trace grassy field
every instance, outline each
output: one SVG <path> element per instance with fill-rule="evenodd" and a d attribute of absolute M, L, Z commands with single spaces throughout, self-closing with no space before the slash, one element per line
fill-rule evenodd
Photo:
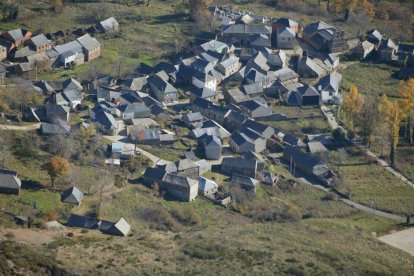
<path fill-rule="evenodd" d="M 120 22 L 120 33 L 114 36 L 98 34 L 97 38 L 101 43 L 101 58 L 90 63 L 78 66 L 71 70 L 49 72 L 38 75 L 42 79 L 62 79 L 76 75 L 80 76 L 94 66 L 104 73 L 108 73 L 114 76 L 118 74 L 117 64 L 121 63 L 121 75 L 128 75 L 135 72 L 141 62 L 152 65 L 166 58 L 166 56 L 175 53 L 176 49 L 184 45 L 192 38 L 191 25 L 187 17 L 182 15 L 172 16 L 179 1 L 152 1 L 151 5 L 138 5 L 130 3 L 130 5 L 105 2 L 98 5 L 94 3 L 80 3 L 66 4 L 62 13 L 53 13 L 50 5 L 43 2 L 25 1 L 21 21 L 24 27 L 32 31 L 53 32 L 60 30 L 69 33 L 78 28 L 86 28 L 108 17 L 113 16 Z M 1 25 L 5 29 L 23 27 L 16 22 Z"/>
<path fill-rule="evenodd" d="M 302 210 L 311 210 L 312 215 L 310 219 L 284 223 L 256 222 L 249 218 L 213 205 L 209 202 L 199 198 L 191 203 L 181 203 L 173 201 L 165 201 L 150 190 L 138 184 L 105 199 L 103 208 L 106 219 L 116 219 L 123 215 L 131 224 L 134 232 L 127 238 L 113 238 L 90 232 L 73 240 L 77 243 L 58 247 L 55 254 L 64 267 L 70 271 L 81 274 L 96 271 L 104 274 L 115 273 L 198 274 L 207 271 L 220 275 L 229 270 L 237 274 L 289 273 L 302 274 L 350 274 L 361 273 L 392 274 L 402 270 L 408 273 L 414 269 L 411 257 L 379 242 L 372 236 L 371 232 L 383 233 L 394 227 L 391 222 L 383 219 L 373 218 L 366 214 L 362 214 L 338 202 L 321 200 L 322 193 L 300 185 L 297 191 L 287 193 L 271 188 L 262 189 L 256 200 L 271 205 L 278 201 L 297 202 L 297 206 Z M 159 210 L 164 216 L 143 217 L 141 213 L 149 208 Z M 170 218 L 176 221 L 172 231 L 167 231 L 171 225 Z M 99 252 L 100 258 L 91 258 Z"/>
<path fill-rule="evenodd" d="M 341 85 L 341 90 L 345 92 L 349 91 L 350 85 L 356 85 L 360 92 L 364 94 L 374 95 L 380 95 L 384 93 L 391 97 L 395 97 L 398 96 L 398 89 L 399 81 L 390 76 L 397 70 L 397 68 L 389 66 L 390 65 L 380 64 L 356 63 L 347 67 L 346 69 L 341 72 L 343 75 L 343 79 Z"/>
<path fill-rule="evenodd" d="M 373 163 L 361 156 L 349 156 L 340 168 L 340 174 L 342 178 L 342 185 L 339 189 L 349 195 L 351 199 L 364 204 L 378 209 L 400 214 L 411 214 L 414 210 L 414 204 L 412 200 L 414 193 L 414 189 L 396 178 L 396 177 L 376 163 Z"/>
<path fill-rule="evenodd" d="M 160 158 L 165 160 L 174 162 L 178 160 L 180 157 L 184 155 L 185 151 L 184 149 L 174 149 L 167 147 L 160 146 L 144 145 L 139 145 L 140 148 L 151 153 Z"/>

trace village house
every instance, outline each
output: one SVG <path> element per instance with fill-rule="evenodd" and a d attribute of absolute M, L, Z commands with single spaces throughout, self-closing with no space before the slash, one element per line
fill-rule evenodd
<path fill-rule="evenodd" d="M 271 109 L 265 105 L 257 101 L 258 100 L 251 100 L 243 101 L 240 107 L 249 117 L 254 118 L 266 117 L 271 115 L 273 113 Z"/>
<path fill-rule="evenodd" d="M 111 226 L 103 229 L 102 225 L 100 228 L 100 230 L 105 234 L 107 234 L 117 236 L 122 236 L 126 237 L 130 231 L 131 228 L 127 221 L 122 217 L 118 220 L 118 221 L 112 224 L 109 225 Z"/>
<path fill-rule="evenodd" d="M 238 185 L 243 189 L 249 191 L 253 191 L 255 194 L 260 186 L 260 181 L 256 179 L 243 175 L 233 174 L 231 178 L 231 183 L 237 185 Z"/>
<path fill-rule="evenodd" d="M 118 108 L 121 112 L 121 116 L 123 120 L 126 120 L 138 118 L 146 118 L 151 116 L 151 109 L 141 102 L 135 102 L 133 103 L 127 104 L 119 106 Z"/>
<path fill-rule="evenodd" d="M 190 128 L 198 128 L 202 127 L 204 118 L 200 112 L 195 112 L 191 113 L 188 113 L 183 115 L 182 120 L 187 127 Z"/>
<path fill-rule="evenodd" d="M 198 193 L 198 181 L 196 180 L 174 174 L 168 173 L 162 169 L 158 168 L 152 168 L 148 167 L 145 171 L 143 175 L 143 180 L 144 184 L 148 185 L 152 185 L 157 184 L 161 190 L 163 190 L 177 199 L 183 201 L 191 202 L 197 197 Z"/>
<path fill-rule="evenodd" d="M 238 133 L 236 132 L 232 134 L 229 141 L 229 145 L 232 151 L 236 153 L 241 154 L 246 153 L 250 151 L 257 153 L 259 153 L 266 149 L 266 139 L 259 134 L 252 130 L 248 128 L 244 128 Z"/>
<path fill-rule="evenodd" d="M 218 160 L 221 158 L 222 150 L 222 143 L 219 137 L 218 137 L 214 135 L 208 135 L 204 138 L 203 136 L 201 139 L 203 146 L 204 146 L 205 158 L 209 160 Z"/>
<path fill-rule="evenodd" d="M 67 122 L 57 119 L 50 123 L 46 123 L 42 122 L 40 128 L 40 133 L 43 135 L 66 135 L 70 134 L 70 130 L 71 128 L 68 124 Z"/>
<path fill-rule="evenodd" d="M 344 33 L 339 31 L 334 27 L 329 25 L 322 21 L 311 23 L 304 28 L 302 36 L 304 40 L 317 50 L 321 52 L 326 52 L 330 53 L 339 52 L 347 50 L 348 46 L 346 39 L 344 37 Z"/>
<path fill-rule="evenodd" d="M 321 96 L 317 90 L 312 86 L 308 85 L 303 85 L 305 86 L 298 87 L 297 90 L 292 92 L 288 94 L 288 104 L 291 105 L 296 105 L 300 106 L 305 105 L 320 105 L 321 101 Z"/>
<path fill-rule="evenodd" d="M 222 159 L 221 167 L 221 171 L 226 174 L 232 175 L 233 174 L 238 174 L 248 176 L 254 178 L 256 177 L 257 171 L 257 161 L 253 159 L 245 159 L 238 157 L 226 157 Z"/>
<path fill-rule="evenodd" d="M 85 62 L 89 62 L 99 57 L 100 55 L 100 44 L 97 39 L 92 37 L 88 34 L 86 34 L 76 39 L 82 45 L 83 49 L 83 53 L 85 57 Z"/>
<path fill-rule="evenodd" d="M 263 184 L 271 186 L 275 186 L 278 178 L 277 177 L 277 176 L 272 173 L 268 171 L 263 171 L 261 175 L 260 179 Z"/>
<path fill-rule="evenodd" d="M 273 51 L 267 55 L 267 62 L 271 67 L 274 71 L 275 70 L 281 69 L 287 67 L 288 62 L 288 58 L 285 51 L 281 50 L 277 50 L 279 51 Z"/>
<path fill-rule="evenodd" d="M 356 58 L 360 59 L 364 59 L 368 57 L 371 53 L 373 53 L 375 49 L 375 45 L 372 43 L 366 40 L 361 43 L 356 47 L 353 50 L 353 54 Z"/>
<path fill-rule="evenodd" d="M 303 57 L 299 60 L 298 69 L 298 75 L 304 78 L 318 78 L 326 74 L 326 71 L 316 63 L 313 59 L 308 56 L 306 52 L 305 51 Z"/>
<path fill-rule="evenodd" d="M 31 37 L 32 33 L 31 32 L 24 29 L 19 28 L 14 30 L 3 32 L 0 34 L 0 38 L 4 39 L 11 42 L 16 46 L 24 45 L 22 44 L 27 41 Z"/>
<path fill-rule="evenodd" d="M 175 164 L 177 168 L 176 174 L 180 176 L 194 178 L 196 178 L 201 175 L 200 173 L 199 164 L 198 164 L 190 159 L 186 159 L 181 159 L 176 162 L 175 163 Z"/>
<path fill-rule="evenodd" d="M 65 67 L 69 67 L 75 65 L 79 65 L 84 63 L 85 57 L 83 53 L 83 47 L 78 41 L 74 40 L 61 45 L 58 45 L 53 48 L 58 54 L 59 55 L 59 59 L 58 59 L 60 63 L 56 66 L 58 67 L 62 66 Z"/>
<path fill-rule="evenodd" d="M 269 36 L 265 34 L 255 34 L 248 37 L 248 39 L 247 46 L 253 48 L 259 48 L 268 47 L 268 48 L 272 47 L 272 45 L 271 40 Z"/>
<path fill-rule="evenodd" d="M 38 53 L 44 52 L 51 49 L 52 48 L 52 44 L 51 40 L 47 39 L 45 35 L 43 34 L 39 34 L 35 36 L 33 36 L 29 39 L 25 41 L 25 45 L 29 46 L 33 49 Z"/>
<path fill-rule="evenodd" d="M 286 28 L 278 28 L 276 36 L 277 42 L 277 47 L 283 49 L 293 49 L 296 43 L 296 34 L 294 30 L 288 27 L 284 27 Z"/>
<path fill-rule="evenodd" d="M 204 177 L 199 177 L 198 180 L 198 184 L 199 194 L 203 195 L 204 196 L 209 196 L 213 195 L 218 192 L 218 185 L 213 181 Z"/>
<path fill-rule="evenodd" d="M 287 67 L 276 71 L 275 74 L 275 78 L 283 85 L 288 85 L 290 84 L 299 82 L 299 76 L 296 72 L 291 69 Z"/>
<path fill-rule="evenodd" d="M 157 75 L 152 75 L 154 76 L 149 77 L 147 81 L 149 86 L 157 99 L 162 102 L 169 103 L 167 102 L 172 102 L 177 100 L 177 90 L 170 84 L 162 79 Z"/>
<path fill-rule="evenodd" d="M 113 17 L 111 17 L 107 19 L 100 22 L 95 26 L 98 31 L 105 33 L 117 32 L 119 29 L 119 24 L 115 18 Z"/>
<path fill-rule="evenodd" d="M 377 29 L 372 29 L 374 30 L 371 30 L 366 33 L 366 37 L 367 41 L 371 43 L 375 46 L 379 46 L 380 42 L 381 43 L 383 36 Z"/>
<path fill-rule="evenodd" d="M 239 58 L 235 56 L 232 56 L 227 59 L 217 64 L 216 69 L 223 74 L 225 78 L 226 78 L 237 72 L 240 68 L 241 67 L 241 63 L 239 62 Z"/>
<path fill-rule="evenodd" d="M 103 109 L 102 110 L 94 115 L 94 120 L 99 130 L 108 135 L 117 135 L 119 128 L 118 124 L 113 115 L 107 112 Z"/>
<path fill-rule="evenodd" d="M 290 28 L 295 32 L 293 33 L 298 33 L 299 31 L 299 23 L 291 19 L 285 18 L 278 18 L 278 19 L 272 22 L 272 29 L 273 33 L 276 33 L 277 30 L 285 28 Z"/>
<path fill-rule="evenodd" d="M 193 102 L 196 98 L 200 98 L 213 102 L 217 101 L 217 92 L 206 87 L 202 87 L 204 88 L 197 88 L 189 91 L 190 102 Z"/>
<path fill-rule="evenodd" d="M 21 181 L 19 177 L 18 179 L 17 172 L 3 169 L 0 169 L 0 193 L 7 194 L 11 194 L 18 195 L 20 191 L 21 185 Z"/>
<path fill-rule="evenodd" d="M 240 88 L 236 87 L 236 88 L 229 89 L 225 89 L 222 94 L 224 99 L 227 103 L 232 103 L 237 105 L 244 101 L 248 100 L 249 98 L 246 94 L 241 91 Z"/>
<path fill-rule="evenodd" d="M 61 196 L 61 201 L 65 203 L 75 204 L 76 205 L 80 206 L 83 198 L 83 192 L 82 192 L 77 188 L 73 186 L 73 187 L 70 188 L 64 191 Z"/>
<path fill-rule="evenodd" d="M 235 25 L 230 25 L 225 28 L 222 33 L 220 40 L 231 44 L 240 45 L 246 45 L 248 42 L 248 37 L 252 35 L 259 34 L 271 35 L 271 28 L 267 26 L 263 25 L 253 25 L 237 24 L 233 24 Z"/>
<path fill-rule="evenodd" d="M 274 134 L 274 128 L 272 127 L 251 119 L 248 119 L 243 122 L 243 126 L 252 130 L 267 139 L 271 138 Z"/>
<path fill-rule="evenodd" d="M 70 111 L 69 107 L 67 107 L 60 105 L 48 103 L 48 104 L 45 105 L 45 110 L 46 120 L 50 122 L 52 122 L 58 119 L 64 121 L 64 122 L 68 122 L 69 120 Z"/>
<path fill-rule="evenodd" d="M 317 84 L 315 86 L 319 92 L 321 96 L 321 99 L 323 103 L 330 103 L 339 104 L 341 100 L 341 98 L 338 92 L 342 78 L 341 74 L 335 71 L 330 74 L 326 76 L 321 78 Z"/>
<path fill-rule="evenodd" d="M 0 38 L 0 45 L 1 51 L 0 55 L 1 55 L 0 61 L 4 60 L 9 54 L 13 52 L 13 51 L 16 47 L 13 43 L 13 42 Z M 4 48 L 5 50 L 5 55 L 7 56 L 4 56 Z"/>

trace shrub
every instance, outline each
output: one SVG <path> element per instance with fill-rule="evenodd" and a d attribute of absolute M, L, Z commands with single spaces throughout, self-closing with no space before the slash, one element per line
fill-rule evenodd
<path fill-rule="evenodd" d="M 226 248 L 219 244 L 209 241 L 208 241 L 201 240 L 186 244 L 185 248 L 183 249 L 184 253 L 185 254 L 190 256 L 194 258 L 203 259 L 216 259 L 222 257 L 227 254 L 227 252 Z"/>
<path fill-rule="evenodd" d="M 323 198 L 322 199 L 326 201 L 331 201 L 336 200 L 336 194 L 332 192 L 328 192 L 330 193 L 325 194 Z"/>
<path fill-rule="evenodd" d="M 147 208 L 141 208 L 137 210 L 137 216 L 142 219 L 148 222 L 151 228 L 158 230 L 167 231 L 176 231 L 180 228 L 180 224 L 176 220 L 165 208 L 161 207 L 155 207 L 153 208 L 149 207 Z"/>
<path fill-rule="evenodd" d="M 345 140 L 345 137 L 346 135 L 343 129 L 339 128 L 336 128 L 336 129 L 332 131 L 332 136 L 335 141 L 341 141 Z"/>
<path fill-rule="evenodd" d="M 182 224 L 187 225 L 193 225 L 200 224 L 202 220 L 201 219 L 200 215 L 193 209 L 185 209 L 175 208 L 171 210 L 171 212 L 172 216 Z"/>

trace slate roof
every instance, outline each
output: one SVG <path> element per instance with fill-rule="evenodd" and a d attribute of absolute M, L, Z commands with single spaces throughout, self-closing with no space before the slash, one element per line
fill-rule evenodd
<path fill-rule="evenodd" d="M 78 205 L 82 202 L 83 196 L 83 192 L 82 192 L 77 188 L 74 186 L 66 190 L 62 193 L 61 198 L 62 202 L 74 204 L 78 204 Z"/>
<path fill-rule="evenodd" d="M 307 154 L 301 151 L 298 147 L 286 146 L 284 149 L 284 155 L 291 156 L 295 163 L 299 163 L 303 168 L 307 168 L 313 172 L 316 176 L 320 176 L 324 174 L 328 171 L 329 171 L 329 168 L 320 161 L 310 155 Z"/>
<path fill-rule="evenodd" d="M 260 181 L 256 179 L 241 175 L 235 174 L 233 174 L 231 180 L 231 182 L 245 186 L 250 187 L 253 189 L 254 189 L 260 185 Z"/>
<path fill-rule="evenodd" d="M 189 93 L 191 93 L 198 97 L 203 98 L 208 98 L 213 97 L 217 95 L 216 91 L 214 91 L 206 87 L 202 88 L 200 88 L 192 91 Z"/>
<path fill-rule="evenodd" d="M 64 115 L 66 116 L 69 112 L 70 111 L 69 107 L 64 106 L 60 105 L 52 104 L 49 103 L 45 105 L 46 110 L 46 114 L 51 115 Z"/>
<path fill-rule="evenodd" d="M 115 27 L 120 25 L 119 24 L 115 18 L 113 17 L 111 17 L 107 19 L 100 22 L 99 24 L 107 31 L 111 30 Z"/>
<path fill-rule="evenodd" d="M 126 105 L 119 106 L 119 110 L 125 114 L 134 114 L 134 116 L 141 117 L 141 118 L 145 117 L 149 117 L 151 114 L 151 109 L 141 102 L 133 102 L 135 103 L 124 104 Z"/>
<path fill-rule="evenodd" d="M 199 191 L 203 191 L 217 190 L 218 188 L 218 184 L 213 181 L 204 177 L 199 177 L 198 180 L 198 187 Z"/>
<path fill-rule="evenodd" d="M 97 114 L 96 115 L 96 121 L 103 126 L 108 129 L 115 129 L 119 126 L 118 125 L 114 117 L 110 114 L 104 111 L 102 111 Z"/>
<path fill-rule="evenodd" d="M 97 39 L 92 37 L 88 34 L 86 34 L 82 36 L 78 38 L 77 37 L 77 41 L 87 50 L 92 50 L 97 48 L 100 47 L 100 44 Z"/>
<path fill-rule="evenodd" d="M 111 234 L 113 234 L 123 236 L 127 236 L 130 231 L 131 227 L 123 217 L 121 217 L 118 221 L 111 226 L 107 231 Z"/>
<path fill-rule="evenodd" d="M 265 107 L 263 108 L 267 108 L 269 107 L 265 106 L 257 101 L 255 100 L 249 100 L 242 102 L 242 106 L 251 111 L 253 111 L 259 108 Z"/>
<path fill-rule="evenodd" d="M 325 152 L 329 151 L 328 150 L 321 142 L 317 141 L 311 141 L 313 142 L 308 142 L 309 151 L 312 153 Z"/>
<path fill-rule="evenodd" d="M 162 181 L 166 173 L 165 169 L 147 167 L 144 172 L 143 177 L 144 179 L 148 179 Z"/>
<path fill-rule="evenodd" d="M 225 157 L 224 159 L 223 157 L 222 163 L 221 165 L 234 167 L 241 168 L 245 168 L 256 169 L 257 167 L 257 160 L 253 159 L 245 159 L 238 157 Z"/>
<path fill-rule="evenodd" d="M 205 142 L 206 147 L 212 145 L 217 145 L 221 146 L 222 144 L 220 138 L 216 137 L 218 136 L 212 135 L 207 135 L 207 138 L 204 140 Z"/>
<path fill-rule="evenodd" d="M 172 85 L 167 82 L 166 82 L 156 75 L 154 75 L 148 78 L 148 83 L 152 85 L 157 89 L 162 92 L 165 93 L 173 93 L 178 91 L 172 86 Z"/>
<path fill-rule="evenodd" d="M 303 96 L 301 97 L 312 96 L 320 96 L 320 95 L 316 89 L 313 86 L 307 85 L 303 86 L 298 88 L 298 92 Z"/>
<path fill-rule="evenodd" d="M 279 28 L 277 32 L 277 35 L 280 36 L 285 37 L 289 37 L 294 38 L 296 35 L 294 31 L 292 31 L 294 30 L 288 27 L 283 27 L 285 28 Z"/>
<path fill-rule="evenodd" d="M 195 162 L 190 159 L 185 158 L 187 159 L 181 159 L 179 160 L 175 163 L 177 167 L 178 172 L 179 171 L 181 171 L 193 168 L 198 166 Z"/>
<path fill-rule="evenodd" d="M 224 68 L 227 68 L 239 62 L 239 58 L 235 56 L 232 56 L 230 57 L 225 60 L 221 62 L 220 61 L 220 65 Z"/>
<path fill-rule="evenodd" d="M 20 189 L 21 185 L 21 180 L 17 177 L 17 173 L 14 171 L 7 170 L 3 169 L 0 169 L 0 188 L 19 189 Z"/>
<path fill-rule="evenodd" d="M 27 30 L 19 28 L 20 29 L 16 29 L 8 31 L 6 32 L 16 41 L 22 39 L 23 39 L 27 32 Z"/>
<path fill-rule="evenodd" d="M 305 66 L 306 65 L 307 67 L 318 75 L 323 75 L 325 72 L 325 70 L 318 65 L 316 64 L 314 60 L 307 56 L 304 56 L 301 60 L 300 64 L 301 66 Z"/>
<path fill-rule="evenodd" d="M 41 123 L 41 132 L 44 134 L 69 134 L 70 132 L 70 127 L 67 123 L 63 121 L 58 119 L 53 123 Z"/>
<path fill-rule="evenodd" d="M 82 46 L 78 41 L 74 40 L 75 41 L 71 41 L 64 44 L 55 46 L 54 49 L 57 53 L 61 55 L 70 52 L 68 53 L 72 53 L 72 55 L 77 52 L 78 53 L 82 53 Z"/>
<path fill-rule="evenodd" d="M 44 34 L 39 34 L 37 35 L 30 38 L 32 39 L 30 39 L 34 45 L 38 47 L 39 46 L 49 43 L 51 43 L 52 42 L 48 39 L 47 38 Z"/>
<path fill-rule="evenodd" d="M 322 21 L 317 21 L 319 22 L 314 22 L 307 25 L 303 30 L 303 32 L 310 34 L 312 34 L 320 30 L 329 29 L 331 30 L 336 29 L 333 26 L 329 25 L 326 23 Z"/>
<path fill-rule="evenodd" d="M 292 27 L 299 24 L 295 21 L 291 19 L 285 18 L 279 18 L 272 23 L 275 23 L 282 26 L 288 27 Z"/>
<path fill-rule="evenodd" d="M 203 117 L 201 113 L 199 112 L 194 112 L 192 113 L 188 113 L 183 116 L 183 119 L 187 119 L 190 122 L 200 121 L 203 120 Z"/>
<path fill-rule="evenodd" d="M 251 129 L 258 133 L 262 135 L 266 130 L 271 129 L 273 128 L 269 126 L 264 124 L 257 121 L 255 121 L 251 119 L 247 119 L 247 120 L 243 122 L 243 126 L 247 128 Z"/>
<path fill-rule="evenodd" d="M 229 48 L 227 44 L 226 43 L 215 40 L 212 40 L 200 45 L 207 53 L 208 50 L 217 51 L 221 51 L 226 48 Z"/>
<path fill-rule="evenodd" d="M 256 83 L 253 84 L 251 84 L 243 85 L 243 90 L 246 95 L 250 95 L 254 94 L 263 93 L 263 87 Z"/>
<path fill-rule="evenodd" d="M 332 73 L 320 79 L 320 80 L 316 86 L 319 91 L 338 91 L 342 79 L 342 75 L 336 71 Z"/>
<path fill-rule="evenodd" d="M 190 187 L 196 185 L 198 185 L 198 181 L 196 180 L 185 177 L 180 176 L 173 174 L 167 173 L 164 178 L 164 181 L 168 183 L 174 184 L 185 187 Z"/>
<path fill-rule="evenodd" d="M 267 34 L 271 34 L 271 28 L 267 26 L 261 25 L 252 25 L 238 24 L 234 24 L 228 26 L 224 29 L 223 34 L 261 34 L 259 33 Z"/>
<path fill-rule="evenodd" d="M 94 218 L 89 218 L 84 216 L 73 214 L 71 214 L 68 219 L 68 221 L 66 225 L 69 227 L 74 227 L 92 229 L 97 229 L 99 226 L 99 220 Z"/>

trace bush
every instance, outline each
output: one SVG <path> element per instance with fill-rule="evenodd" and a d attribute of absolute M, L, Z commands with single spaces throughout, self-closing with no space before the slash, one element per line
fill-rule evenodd
<path fill-rule="evenodd" d="M 302 218 L 302 214 L 300 210 L 295 206 L 291 204 L 285 204 L 278 206 L 270 206 L 266 204 L 262 204 L 254 207 L 248 212 L 248 216 L 259 222 L 270 221 L 282 222 L 287 221 L 297 221 Z"/>
<path fill-rule="evenodd" d="M 331 192 L 330 192 L 325 195 L 324 196 L 322 199 L 326 201 L 331 201 L 336 200 L 337 197 L 335 193 Z"/>
<path fill-rule="evenodd" d="M 202 241 L 197 241 L 192 243 L 188 243 L 183 250 L 185 254 L 190 256 L 194 258 L 203 259 L 217 259 L 224 256 L 227 252 L 225 248 L 221 245 L 210 241 L 206 241 L 200 240 Z"/>
<path fill-rule="evenodd" d="M 158 230 L 165 231 L 176 231 L 180 228 L 180 224 L 176 220 L 165 208 L 161 207 L 155 207 L 153 208 L 150 207 L 146 208 L 141 208 L 137 210 L 137 216 L 142 219 L 143 219 L 149 223 L 151 228 Z"/>
<path fill-rule="evenodd" d="M 203 221 L 202 220 L 199 214 L 193 209 L 187 209 L 173 208 L 171 211 L 172 216 L 182 224 L 187 225 L 194 225 L 199 224 Z"/>

